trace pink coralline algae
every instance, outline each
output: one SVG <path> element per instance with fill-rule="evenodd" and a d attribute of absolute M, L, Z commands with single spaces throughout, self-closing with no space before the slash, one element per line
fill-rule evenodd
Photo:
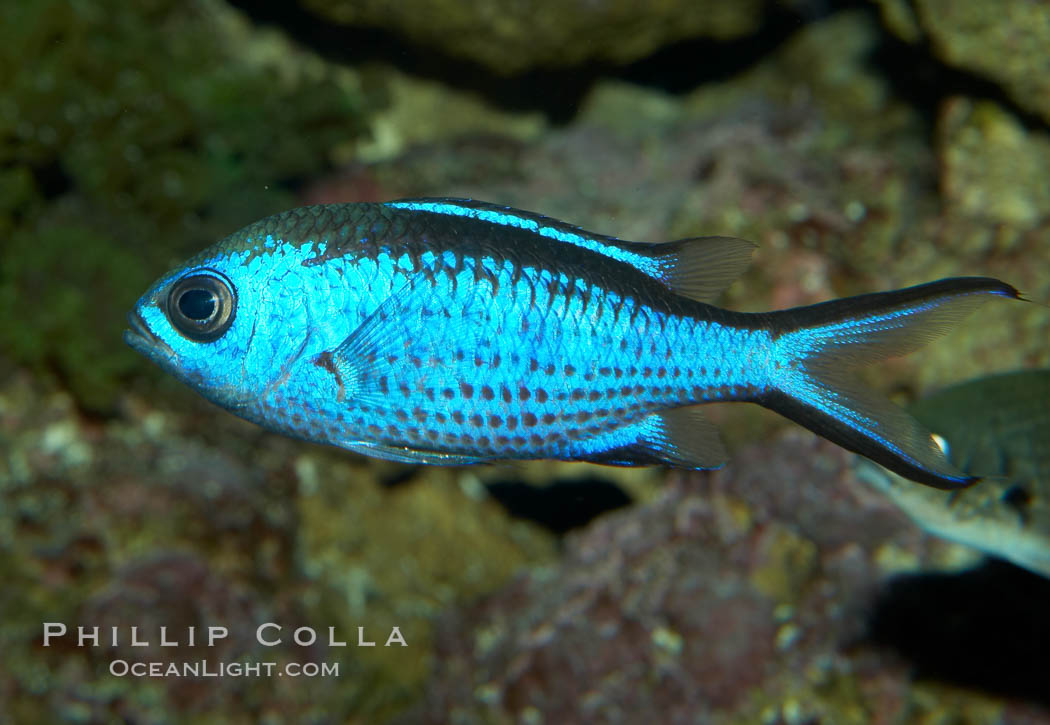
<path fill-rule="evenodd" d="M 718 472 L 671 476 L 665 491 L 653 503 L 609 514 L 567 540 L 566 558 L 555 570 L 536 570 L 474 606 L 448 615 L 439 631 L 435 667 L 422 714 L 428 722 L 486 723 L 519 722 L 809 722 L 900 722 L 928 707 L 914 696 L 905 662 L 865 642 L 865 625 L 890 569 L 915 568 L 944 555 L 944 545 L 920 533 L 901 513 L 855 478 L 851 454 L 792 430 L 768 446 L 740 449 L 731 465 Z M 1018 721 L 1037 722 L 1042 715 L 1016 703 Z M 976 705 L 965 696 L 951 708 L 959 709 Z"/>

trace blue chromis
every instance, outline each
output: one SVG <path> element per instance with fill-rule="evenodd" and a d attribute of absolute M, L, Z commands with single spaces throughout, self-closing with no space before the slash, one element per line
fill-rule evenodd
<path fill-rule="evenodd" d="M 738 313 L 709 304 L 748 265 L 754 244 L 729 237 L 704 237 L 652 244 L 606 237 L 536 214 L 477 201 L 438 198 L 303 207 L 263 219 L 229 236 L 160 278 L 135 305 L 125 341 L 210 400 L 242 417 L 289 435 L 403 463 L 462 464 L 511 459 L 561 459 L 619 465 L 663 464 L 690 469 L 719 468 L 727 457 L 717 431 L 701 414 L 699 404 L 715 401 L 756 402 L 912 480 L 943 488 L 962 487 L 976 480 L 950 465 L 928 431 L 901 409 L 854 381 L 850 369 L 918 348 L 993 296 L 1018 297 L 1016 289 L 994 278 L 950 278 L 896 291 L 869 294 L 768 313 Z"/>

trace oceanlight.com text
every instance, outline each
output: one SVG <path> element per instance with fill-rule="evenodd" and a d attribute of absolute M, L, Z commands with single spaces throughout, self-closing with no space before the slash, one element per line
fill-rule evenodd
<path fill-rule="evenodd" d="M 297 662 L 279 663 L 270 661 L 262 662 L 213 662 L 206 660 L 200 660 L 189 662 L 131 662 L 121 659 L 110 661 L 109 673 L 117 677 L 191 677 L 195 678 L 218 677 L 335 677 L 339 677 L 339 663 L 327 662 Z"/>

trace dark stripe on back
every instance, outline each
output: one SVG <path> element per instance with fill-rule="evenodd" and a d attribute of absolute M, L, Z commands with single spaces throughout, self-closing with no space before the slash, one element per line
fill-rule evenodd
<path fill-rule="evenodd" d="M 437 255 L 437 266 L 443 265 L 442 254 L 449 250 L 459 258 L 475 259 L 491 258 L 499 265 L 508 260 L 517 271 L 526 266 L 549 271 L 552 275 L 565 274 L 571 286 L 579 278 L 589 286 L 604 289 L 665 314 L 686 316 L 727 324 L 755 323 L 749 316 L 724 310 L 683 297 L 631 265 L 577 245 L 550 239 L 532 231 L 467 217 L 457 217 L 433 212 L 396 209 L 372 202 L 307 206 L 287 211 L 256 222 L 218 243 L 226 251 L 261 243 L 268 234 L 285 243 L 299 245 L 309 242 L 327 242 L 325 252 L 309 262 L 315 264 L 342 257 L 376 259 L 383 253 L 398 258 L 406 253 L 416 267 L 421 267 L 421 256 L 428 251 Z M 604 237 L 579 230 L 583 234 L 599 239 Z M 207 250 L 201 256 L 215 252 Z"/>

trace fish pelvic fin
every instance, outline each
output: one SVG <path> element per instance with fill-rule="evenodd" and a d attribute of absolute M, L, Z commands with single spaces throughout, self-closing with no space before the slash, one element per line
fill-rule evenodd
<path fill-rule="evenodd" d="M 932 434 L 907 412 L 863 385 L 851 373 L 854 368 L 908 353 L 949 331 L 954 325 L 992 297 L 1021 298 L 1015 288 L 994 278 L 949 278 L 901 290 L 857 296 L 773 313 L 775 384 L 759 402 L 845 448 L 865 456 L 908 479 L 943 489 L 963 488 L 979 480 L 960 471 L 948 461 Z"/>

